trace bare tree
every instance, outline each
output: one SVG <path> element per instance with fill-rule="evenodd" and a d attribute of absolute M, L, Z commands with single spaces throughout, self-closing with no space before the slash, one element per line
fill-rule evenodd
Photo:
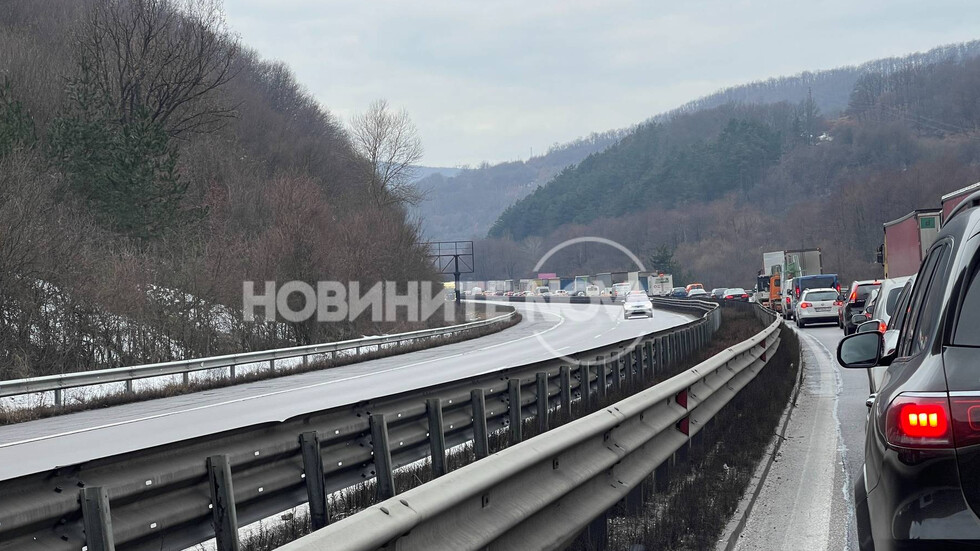
<path fill-rule="evenodd" d="M 392 112 L 384 99 L 373 102 L 366 113 L 355 115 L 351 122 L 351 136 L 356 150 L 369 162 L 366 175 L 372 197 L 379 207 L 405 203 L 416 205 L 424 198 L 423 192 L 412 183 L 416 172 L 415 164 L 423 157 L 423 147 L 418 132 L 406 111 Z"/>
<path fill-rule="evenodd" d="M 99 94 L 108 101 L 124 122 L 139 114 L 163 126 L 172 137 L 184 132 L 213 130 L 234 114 L 234 107 L 215 97 L 214 93 L 236 75 L 235 60 L 240 48 L 237 40 L 228 33 L 218 0 L 98 0 L 77 40 L 84 79 L 96 88 Z"/>

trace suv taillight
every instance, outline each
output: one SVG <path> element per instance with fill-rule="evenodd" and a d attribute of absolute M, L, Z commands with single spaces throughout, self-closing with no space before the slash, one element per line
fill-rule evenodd
<path fill-rule="evenodd" d="M 885 322 L 879 321 L 879 323 L 878 332 L 883 333 L 885 333 L 887 329 L 887 325 Z"/>
<path fill-rule="evenodd" d="M 803 302 L 800 304 L 800 308 L 808 308 L 812 306 L 811 303 L 807 302 Z"/>
<path fill-rule="evenodd" d="M 894 446 L 906 448 L 947 448 L 953 445 L 953 436 L 949 421 L 950 417 L 948 399 L 944 394 L 930 393 L 928 394 L 901 394 L 894 399 L 886 411 L 885 435 L 888 442 Z"/>

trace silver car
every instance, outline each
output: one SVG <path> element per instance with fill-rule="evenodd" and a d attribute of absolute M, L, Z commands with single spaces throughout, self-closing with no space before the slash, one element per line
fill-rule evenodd
<path fill-rule="evenodd" d="M 624 319 L 629 319 L 634 316 L 641 316 L 653 318 L 653 306 L 651 301 L 645 293 L 641 292 L 634 292 L 627 295 L 623 303 Z"/>
<path fill-rule="evenodd" d="M 805 327 L 808 323 L 837 322 L 840 307 L 839 292 L 833 288 L 817 288 L 804 290 L 799 300 L 796 304 L 794 315 L 798 327 Z"/>

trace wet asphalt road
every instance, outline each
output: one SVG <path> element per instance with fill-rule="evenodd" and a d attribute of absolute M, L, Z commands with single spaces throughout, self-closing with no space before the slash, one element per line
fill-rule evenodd
<path fill-rule="evenodd" d="M 857 550 L 853 508 L 853 485 L 860 475 L 863 465 L 866 412 L 865 401 L 869 392 L 868 378 L 865 370 L 851 370 L 840 367 L 836 361 L 836 347 L 843 334 L 834 324 L 805 328 L 800 330 L 804 375 L 799 397 L 791 413 L 785 437 L 747 518 L 744 527 L 733 548 L 739 550 L 781 550 L 785 549 L 828 550 Z M 748 497 L 743 500 L 718 549 L 725 549 L 731 532 L 748 505 Z M 768 455 L 755 473 L 758 479 L 768 459 Z M 757 479 L 749 489 L 750 494 L 757 486 Z"/>

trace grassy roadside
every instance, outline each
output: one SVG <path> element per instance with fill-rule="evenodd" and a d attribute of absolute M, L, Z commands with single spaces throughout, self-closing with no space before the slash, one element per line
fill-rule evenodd
<path fill-rule="evenodd" d="M 799 340 L 790 328 L 782 327 L 780 347 L 769 365 L 730 402 L 707 428 L 700 446 L 692 446 L 687 463 L 678 463 L 672 471 L 668 490 L 663 493 L 654 493 L 652 479 L 645 482 L 645 506 L 635 515 L 628 515 L 624 509 L 616 511 L 609 523 L 609 550 L 626 551 L 642 546 L 646 549 L 698 550 L 714 548 L 729 519 L 734 512 L 770 442 L 776 435 L 777 425 L 783 411 L 790 398 L 799 373 Z"/>
<path fill-rule="evenodd" d="M 761 330 L 763 326 L 748 309 L 736 308 L 724 308 L 721 327 L 707 347 L 695 354 L 681 365 L 673 367 L 669 372 L 648 383 L 645 388 L 651 387 L 665 379 L 684 371 L 717 353 L 747 339 Z M 307 514 L 297 514 L 290 512 L 280 516 L 279 522 L 263 524 L 243 537 L 241 544 L 242 551 L 270 551 L 311 532 Z M 377 503 L 375 483 L 368 481 L 339 492 L 330 497 L 328 506 L 332 523 Z M 430 462 L 426 460 L 398 470 L 395 474 L 395 484 L 399 494 L 432 480 Z M 610 392 L 605 400 L 593 405 L 584 412 L 580 402 L 574 402 L 570 414 L 552 410 L 549 415 L 551 429 L 563 425 L 575 419 L 604 408 L 626 397 L 626 394 L 615 394 Z M 447 461 L 450 472 L 476 461 L 470 444 L 456 448 L 448 454 Z M 498 431 L 490 435 L 490 449 L 492 453 L 510 446 L 508 431 Z M 525 440 L 539 433 L 535 418 L 525 419 L 522 430 Z"/>
<path fill-rule="evenodd" d="M 106 408 L 125 404 L 198 392 L 258 381 L 333 368 L 360 362 L 402 354 L 460 342 L 489 335 L 514 326 L 523 319 L 518 312 L 515 317 L 510 320 L 492 327 L 483 327 L 465 335 L 456 335 L 445 338 L 430 338 L 420 342 L 403 343 L 370 352 L 365 352 L 356 357 L 342 356 L 298 366 L 278 368 L 274 371 L 265 370 L 239 374 L 233 381 L 224 375 L 213 374 L 185 385 L 181 382 L 172 382 L 158 388 L 140 390 L 134 393 L 119 391 L 91 398 L 71 401 L 60 407 L 45 403 L 39 403 L 23 408 L 12 409 L 0 405 L 0 426 L 40 419 L 95 409 Z"/>

